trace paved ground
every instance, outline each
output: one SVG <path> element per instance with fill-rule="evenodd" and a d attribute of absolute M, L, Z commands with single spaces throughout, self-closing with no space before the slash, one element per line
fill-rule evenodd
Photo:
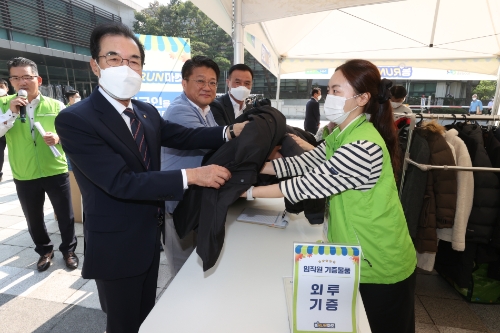
<path fill-rule="evenodd" d="M 82 279 L 80 269 L 72 271 L 66 268 L 60 252 L 56 250 L 52 265 L 47 271 L 40 273 L 36 270 L 36 263 L 39 257 L 33 249 L 34 245 L 27 230 L 27 225 L 18 200 L 9 165 L 6 161 L 4 168 L 4 176 L 0 186 L 0 333 L 52 332 L 101 333 L 105 331 L 106 315 L 101 311 L 94 280 Z M 60 243 L 60 235 L 50 202 L 46 197 L 45 210 L 45 222 L 56 249 Z M 158 298 L 171 279 L 164 255 L 161 255 L 161 261 L 157 292 Z M 83 251 L 83 229 L 81 224 L 75 223 L 78 245 L 76 252 L 80 259 L 80 268 L 84 260 Z"/>
<path fill-rule="evenodd" d="M 13 333 L 21 332 L 52 333 L 58 332 L 101 333 L 105 331 L 106 315 L 100 310 L 95 281 L 82 279 L 80 270 L 70 271 L 64 265 L 61 253 L 56 251 L 52 266 L 46 272 L 40 273 L 35 269 L 38 256 L 35 252 L 17 196 L 8 162 L 4 166 L 4 177 L 0 185 L 0 332 Z M 417 332 L 422 333 L 432 332 L 451 333 L 500 332 L 500 305 L 484 305 L 468 303 L 437 274 L 417 274 L 416 309 Z M 46 224 L 56 248 L 60 245 L 60 236 L 50 203 L 47 198 L 45 208 L 45 216 Z M 170 278 L 164 256 L 162 254 L 157 293 L 159 297 L 168 285 Z M 76 224 L 79 245 L 76 251 L 80 258 L 80 264 L 84 261 L 83 251 L 82 224 Z M 303 127 L 303 120 L 294 120 L 289 122 L 292 126 Z"/>

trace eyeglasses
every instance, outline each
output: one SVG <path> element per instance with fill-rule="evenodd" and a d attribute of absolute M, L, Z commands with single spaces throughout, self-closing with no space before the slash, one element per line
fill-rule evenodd
<path fill-rule="evenodd" d="M 39 76 L 34 76 L 24 75 L 26 76 L 18 77 L 9 77 L 10 81 L 13 82 L 19 82 L 21 80 L 25 81 L 29 81 L 33 80 L 33 79 L 38 77 Z"/>
<path fill-rule="evenodd" d="M 98 56 L 98 58 L 104 57 L 107 64 L 112 67 L 117 67 L 122 65 L 125 60 L 127 62 L 126 63 L 131 69 L 136 70 L 141 70 L 142 66 L 141 59 L 139 58 L 125 59 L 120 56 L 120 55 L 112 53 L 108 53 L 107 55 L 102 56 Z"/>
<path fill-rule="evenodd" d="M 217 87 L 217 81 L 212 81 L 208 82 L 204 80 L 197 80 L 183 79 L 187 81 L 191 81 L 195 82 L 199 89 L 200 88 L 204 88 L 208 83 L 209 88 L 214 89 Z"/>

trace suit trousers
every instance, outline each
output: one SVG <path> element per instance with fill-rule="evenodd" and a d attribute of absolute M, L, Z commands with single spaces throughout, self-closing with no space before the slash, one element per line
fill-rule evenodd
<path fill-rule="evenodd" d="M 35 251 L 41 256 L 52 251 L 54 246 L 50 238 L 45 225 L 43 208 L 45 200 L 45 193 L 47 194 L 52 205 L 57 219 L 62 241 L 58 249 L 63 253 L 71 251 L 75 251 L 77 244 L 77 239 L 75 235 L 74 218 L 71 203 L 71 198 L 68 172 L 58 175 L 30 180 L 18 180 L 14 179 L 18 196 L 22 209 L 27 221 L 29 232 L 35 245 Z"/>
<path fill-rule="evenodd" d="M 160 253 L 160 229 L 159 227 L 156 238 L 155 251 L 154 256 L 151 264 L 147 271 L 137 276 L 111 280 L 95 279 L 96 283 L 100 302 L 102 310 L 107 314 L 107 322 L 106 333 L 137 333 L 142 323 L 155 305 Z"/>
<path fill-rule="evenodd" d="M 416 282 L 416 274 L 414 271 L 409 277 L 402 281 L 392 284 L 369 284 L 361 283 L 359 289 L 371 329 L 371 333 L 415 333 L 414 297 Z"/>
<path fill-rule="evenodd" d="M 179 271 L 188 258 L 194 250 L 196 246 L 196 234 L 194 231 L 190 231 L 183 239 L 180 239 L 176 231 L 172 215 L 168 213 L 165 213 L 165 230 L 164 253 L 166 257 L 169 268 L 173 278 Z"/>

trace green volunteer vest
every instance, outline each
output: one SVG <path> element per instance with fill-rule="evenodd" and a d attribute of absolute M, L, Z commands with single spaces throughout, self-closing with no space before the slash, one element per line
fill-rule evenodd
<path fill-rule="evenodd" d="M 34 128 L 35 138 L 32 137 L 30 120 L 28 118 L 24 124 L 18 118 L 15 122 L 13 127 L 5 134 L 7 143 L 9 160 L 14 179 L 21 180 L 31 180 L 61 174 L 68 171 L 65 155 L 60 144 L 54 145 L 62 155 L 56 158 L 37 130 Z M 59 104 L 56 100 L 40 95 L 40 101 L 37 107 L 34 111 L 34 122 L 40 122 L 45 131 L 56 133 L 55 126 L 55 118 L 58 114 L 60 110 Z M 0 99 L 0 107 L 3 113 L 7 112 L 10 108 L 10 101 L 17 97 L 15 95 Z"/>
<path fill-rule="evenodd" d="M 375 143 L 383 149 L 383 162 L 381 175 L 375 186 L 368 191 L 350 190 L 330 196 L 329 201 L 328 241 L 334 243 L 358 244 L 362 247 L 361 274 L 360 283 L 391 284 L 404 280 L 412 274 L 416 266 L 416 253 L 408 231 L 407 225 L 401 204 L 398 195 L 389 154 L 383 139 L 372 123 L 368 122 L 364 114 L 360 118 L 356 119 L 342 132 L 337 127 L 326 139 L 326 156 L 328 161 L 337 149 L 343 145 L 355 142 L 359 140 L 365 140 Z"/>

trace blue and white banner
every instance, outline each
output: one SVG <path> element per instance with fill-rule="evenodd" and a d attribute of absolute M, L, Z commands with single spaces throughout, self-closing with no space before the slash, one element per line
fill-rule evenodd
<path fill-rule="evenodd" d="M 182 79 L 181 70 L 184 63 L 191 58 L 190 39 L 175 37 L 170 37 L 138 34 L 136 35 L 143 44 L 145 48 L 146 57 L 142 77 L 143 78 L 141 90 L 134 98 L 154 105 L 162 115 L 174 99 L 182 93 Z"/>

